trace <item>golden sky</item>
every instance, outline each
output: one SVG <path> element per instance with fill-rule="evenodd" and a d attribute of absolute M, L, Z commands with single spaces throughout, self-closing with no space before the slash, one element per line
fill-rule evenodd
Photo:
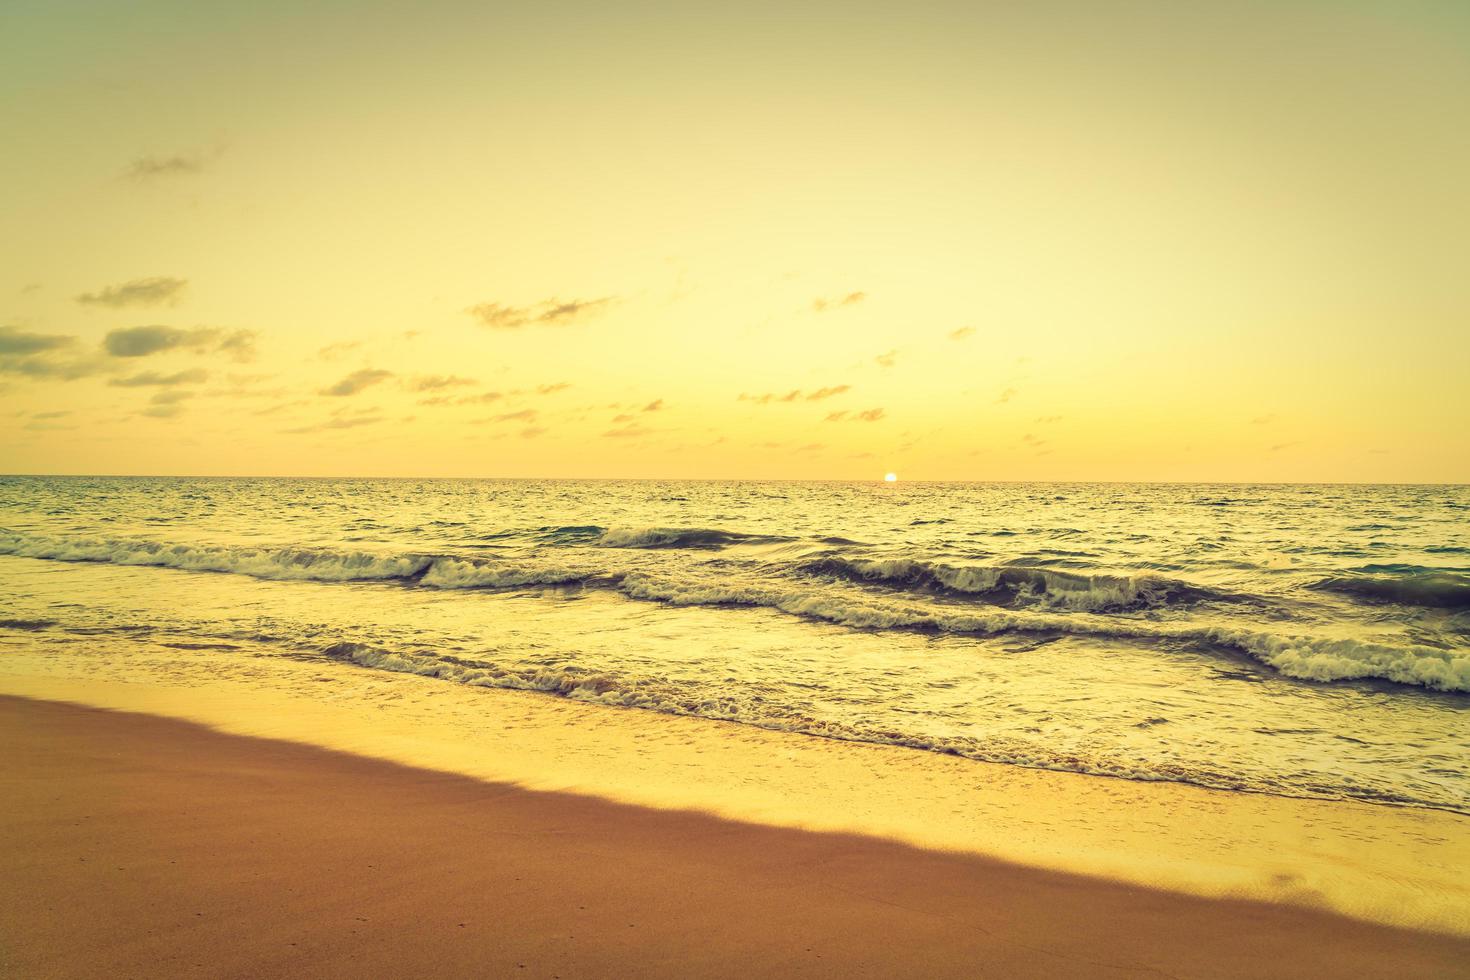
<path fill-rule="evenodd" d="M 1459 0 L 941 3 L 243 3 L 11 0 L 0 20 L 0 471 L 57 473 L 814 478 L 1192 480 L 1466 481 L 1470 472 L 1470 5 Z"/>

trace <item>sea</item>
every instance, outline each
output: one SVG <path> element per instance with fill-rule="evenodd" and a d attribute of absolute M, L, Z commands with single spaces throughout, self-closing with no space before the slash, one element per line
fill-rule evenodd
<path fill-rule="evenodd" d="M 319 661 L 473 687 L 510 688 L 625 710 L 693 716 L 822 738 L 878 743 L 996 763 L 1260 793 L 1470 811 L 1470 487 L 1453 486 L 152 478 L 0 476 L 0 653 L 42 645 L 50 656 L 136 657 L 138 649 L 186 651 L 244 679 L 281 662 Z M 146 669 L 187 669 L 154 657 Z"/>

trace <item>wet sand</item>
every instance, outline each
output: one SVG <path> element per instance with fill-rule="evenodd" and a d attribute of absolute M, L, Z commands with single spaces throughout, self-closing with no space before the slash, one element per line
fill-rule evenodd
<path fill-rule="evenodd" d="M 650 809 L 570 794 L 533 791 L 286 742 L 222 734 L 188 722 L 3 696 L 0 700 L 0 834 L 0 974 L 17 977 L 128 976 L 864 976 L 1462 976 L 1470 963 L 1470 940 L 1370 924 L 1300 907 L 1193 897 L 865 837 L 745 824 L 699 813 Z"/>

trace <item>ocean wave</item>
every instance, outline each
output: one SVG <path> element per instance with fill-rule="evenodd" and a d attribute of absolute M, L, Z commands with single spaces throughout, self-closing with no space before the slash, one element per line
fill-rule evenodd
<path fill-rule="evenodd" d="M 1070 616 L 1024 610 L 950 611 L 915 607 L 871 598 L 756 588 L 732 584 L 669 580 L 636 571 L 624 577 L 618 588 L 629 597 L 678 605 L 733 605 L 771 608 L 792 615 L 858 629 L 902 629 L 951 634 L 993 635 L 1019 632 L 1181 644 L 1195 650 L 1218 646 L 1238 652 L 1292 679 L 1320 682 L 1375 679 L 1447 692 L 1470 692 L 1470 651 L 1452 651 L 1416 644 L 1400 645 L 1320 636 L 1276 634 L 1232 627 L 1166 623 L 1143 619 Z"/>
<path fill-rule="evenodd" d="M 1454 609 L 1470 609 L 1470 576 L 1442 571 L 1425 571 L 1396 576 L 1337 576 L 1324 579 L 1314 584 L 1313 588 L 1370 600 L 1431 608 Z"/>
<path fill-rule="evenodd" d="M 645 527 L 641 528 L 607 528 L 592 542 L 600 547 L 617 548 L 695 548 L 714 549 L 736 544 L 773 543 L 795 540 L 789 536 L 751 534 L 712 528 Z"/>
<path fill-rule="evenodd" d="M 0 629 L 9 629 L 32 632 L 42 630 L 59 624 L 56 620 L 46 619 L 0 618 Z"/>
<path fill-rule="evenodd" d="M 519 667 L 442 655 L 430 650 L 398 650 L 343 640 L 320 649 L 327 658 L 372 669 L 411 674 L 471 686 L 539 692 L 581 702 L 731 722 L 765 729 L 839 740 L 894 746 L 959 756 L 983 762 L 1145 781 L 1183 782 L 1217 789 L 1324 798 L 1350 797 L 1393 803 L 1423 803 L 1413 798 L 1296 778 L 1288 781 L 1238 774 L 1173 760 L 1143 761 L 1112 756 L 1104 752 L 1057 751 L 1039 742 L 1003 735 L 946 737 L 813 717 L 774 701 L 735 690 L 711 690 L 703 685 L 666 679 L 632 677 L 614 672 L 585 670 L 572 664 Z"/>
<path fill-rule="evenodd" d="M 97 562 L 240 574 L 270 580 L 341 582 L 398 582 L 438 589 L 488 589 L 576 584 L 615 589 L 630 598 L 676 605 L 753 606 L 855 629 L 896 629 L 979 635 L 1010 633 L 1064 635 L 1182 644 L 1196 651 L 1214 646 L 1235 650 L 1291 678 L 1312 681 L 1377 679 L 1449 692 L 1470 692 L 1470 650 L 1295 634 L 1287 635 L 1226 626 L 1161 620 L 1147 616 L 1074 615 L 1128 609 L 1152 610 L 1195 587 L 1152 576 L 1110 579 L 1018 566 L 955 567 L 907 560 L 874 561 L 826 558 L 805 567 L 828 578 L 898 585 L 898 594 L 870 593 L 836 584 L 808 587 L 786 578 L 744 580 L 731 576 L 715 579 L 690 569 L 676 577 L 637 569 L 616 572 L 521 561 L 496 561 L 423 554 L 376 554 L 315 549 L 170 544 L 145 540 L 30 536 L 0 532 L 0 554 L 74 562 Z M 985 607 L 925 606 L 901 600 L 913 588 L 969 595 L 1007 588 L 1031 601 Z"/>
<path fill-rule="evenodd" d="M 403 581 L 441 589 L 483 589 L 576 583 L 597 577 L 595 571 L 548 565 L 471 560 L 439 555 L 419 554 L 386 555 L 293 547 L 272 549 L 236 546 L 171 544 L 129 539 L 75 539 L 0 534 L 0 554 L 72 562 L 90 562 L 238 574 L 267 580 L 338 582 Z"/>
<path fill-rule="evenodd" d="M 1101 612 L 1156 608 L 1223 596 L 1209 589 L 1150 573 L 1125 576 L 1080 574 L 1039 567 L 1010 565 L 956 566 L 911 559 L 863 559 L 829 556 L 803 563 L 798 569 L 806 574 L 922 592 L 965 597 L 983 597 L 986 601 L 1017 606 L 1035 605 L 1079 611 Z"/>

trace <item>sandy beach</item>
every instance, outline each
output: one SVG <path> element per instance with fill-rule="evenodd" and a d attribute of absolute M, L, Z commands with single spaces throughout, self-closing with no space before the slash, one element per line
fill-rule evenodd
<path fill-rule="evenodd" d="M 460 975 L 591 976 L 1058 976 L 1464 976 L 1470 941 L 1348 920 L 1325 912 L 1246 901 L 1211 900 L 913 847 L 869 837 L 766 827 L 695 813 L 641 808 L 572 794 L 533 791 L 280 741 L 227 735 L 177 720 L 5 696 L 0 703 L 0 729 L 8 747 L 1 768 L 5 890 L 0 900 L 0 967 L 11 977 Z"/>

